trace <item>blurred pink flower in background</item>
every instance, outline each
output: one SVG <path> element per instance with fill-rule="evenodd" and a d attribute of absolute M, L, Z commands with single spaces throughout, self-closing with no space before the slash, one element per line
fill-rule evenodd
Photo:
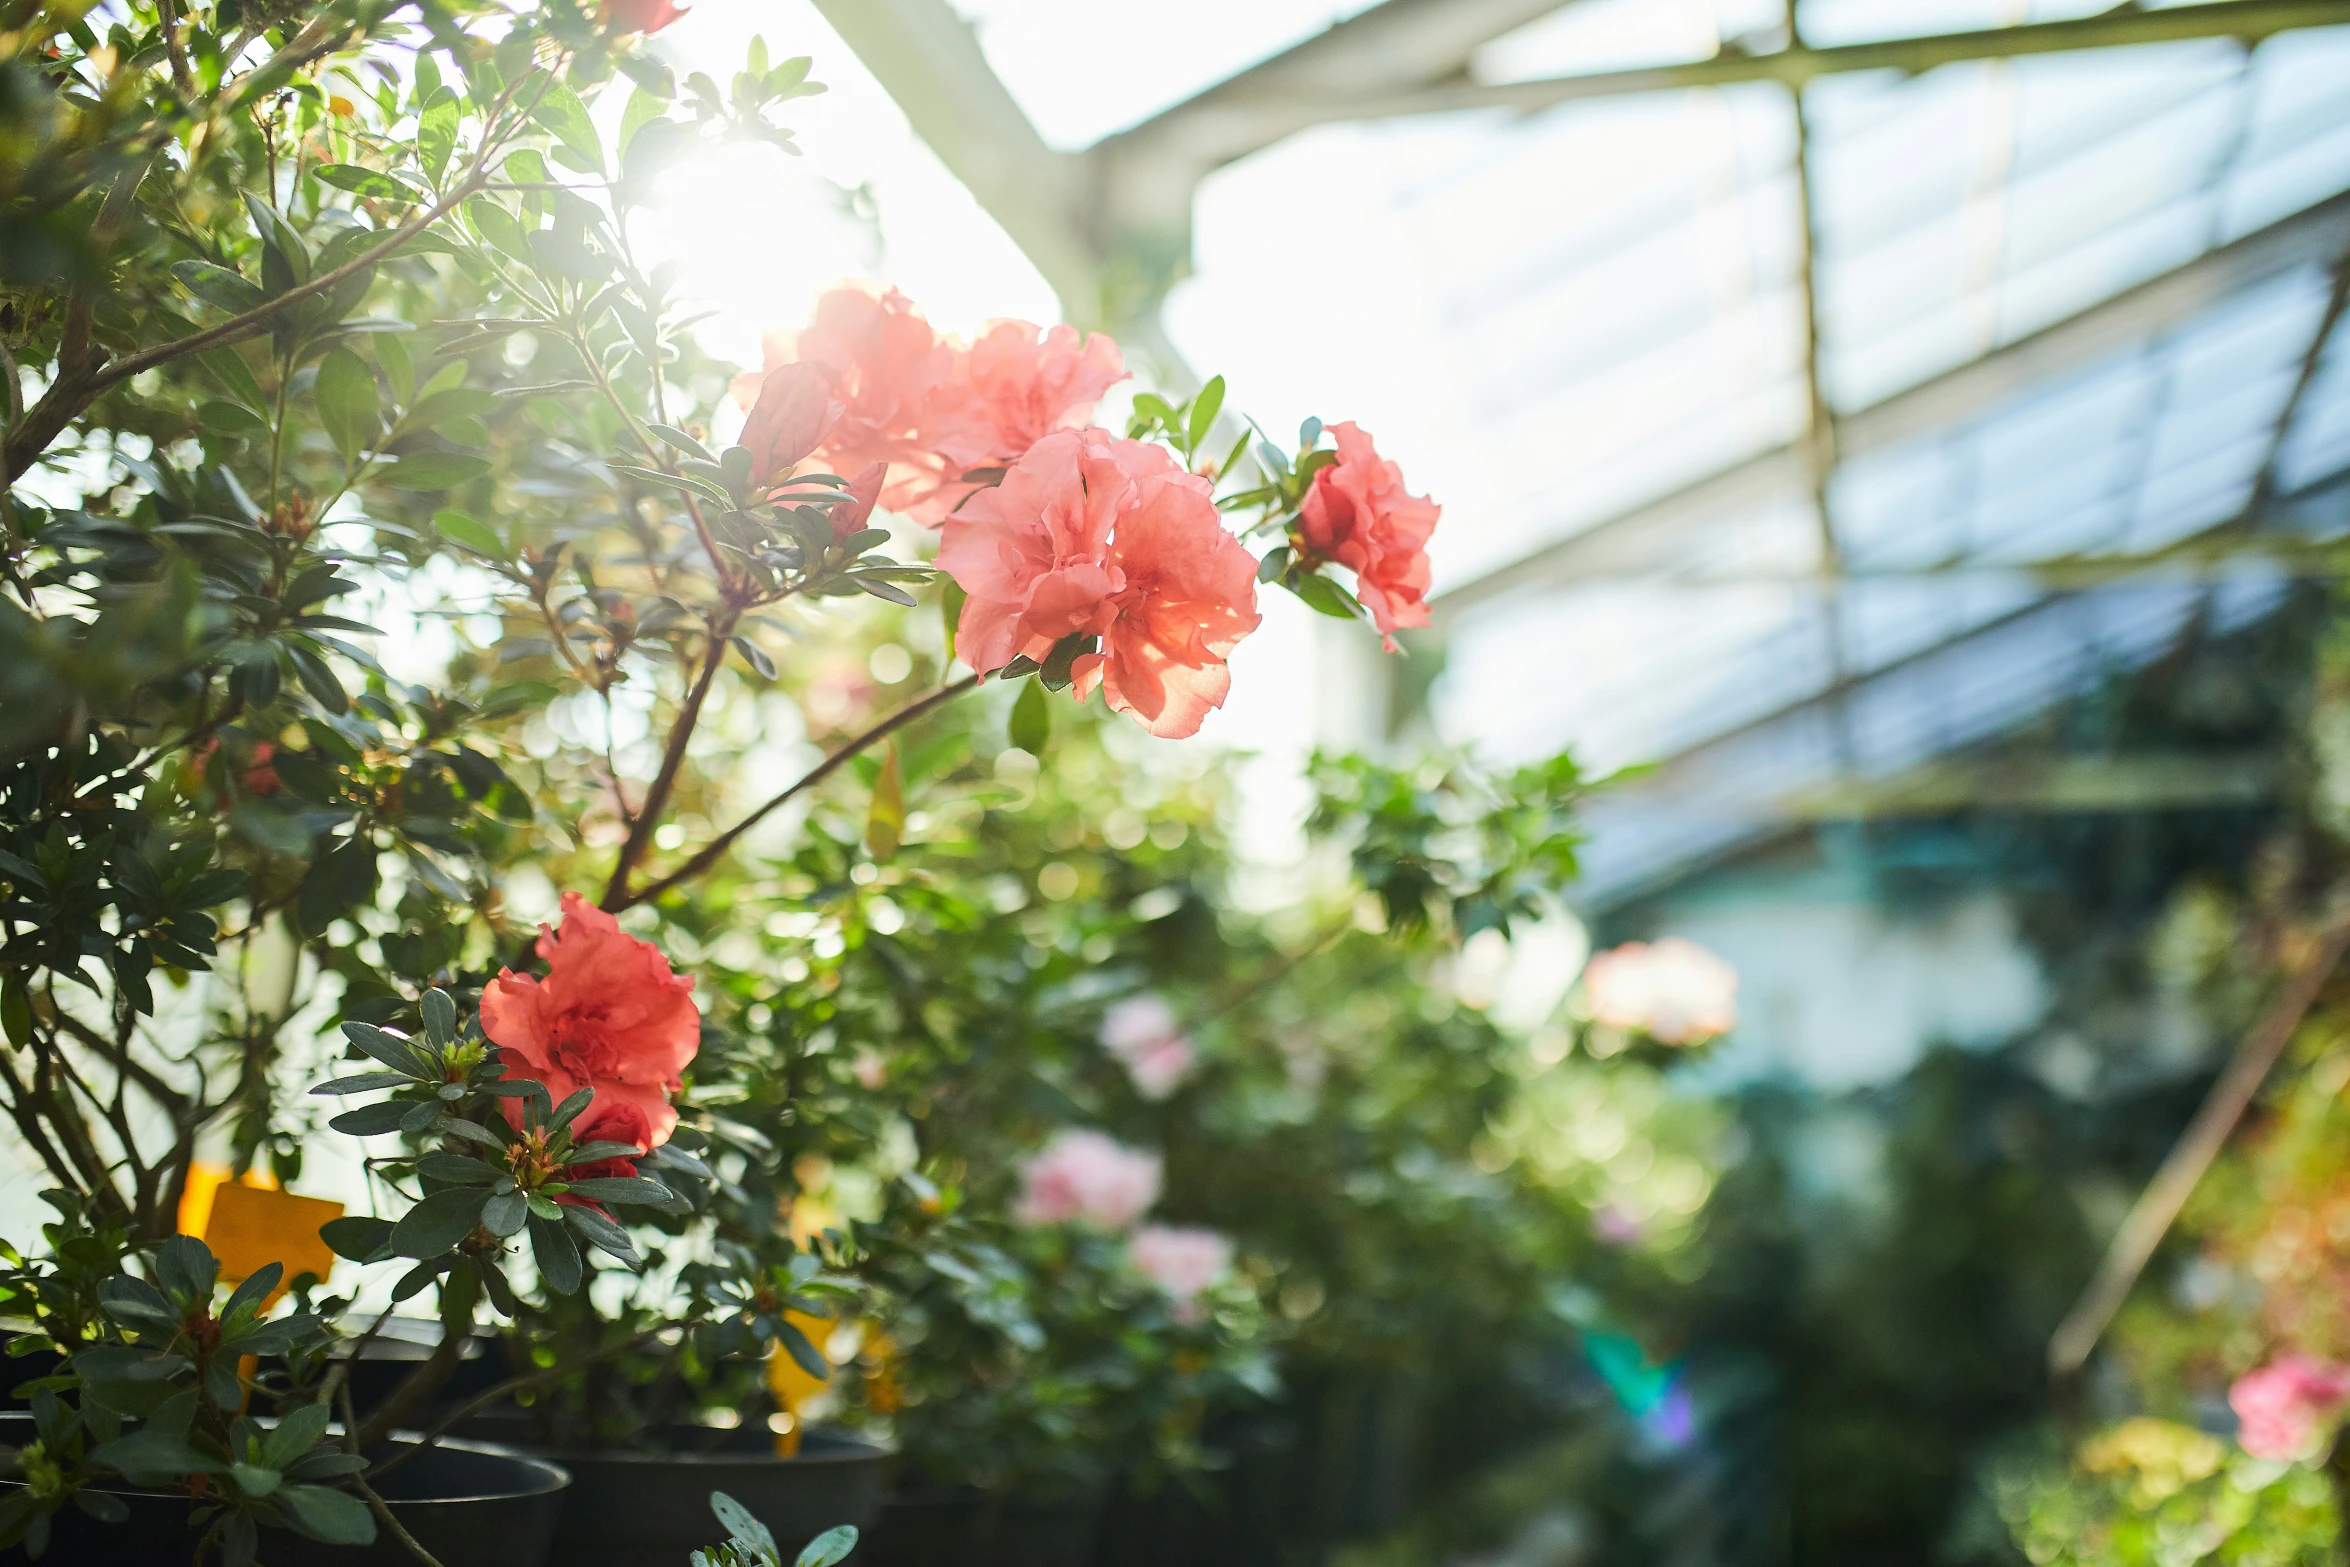
<path fill-rule="evenodd" d="M 1137 1230 L 1128 1245 L 1128 1257 L 1136 1269 L 1177 1301 L 1189 1301 L 1224 1276 L 1232 1264 L 1234 1248 L 1231 1241 L 1220 1233 L 1202 1228 L 1147 1225 Z"/>
<path fill-rule="evenodd" d="M 1101 1044 L 1124 1065 L 1138 1092 L 1149 1100 L 1165 1099 L 1188 1076 L 1197 1059 L 1193 1045 L 1181 1034 L 1173 1010 L 1157 995 L 1141 995 L 1118 1003 L 1105 1014 L 1100 1033 Z"/>
<path fill-rule="evenodd" d="M 1591 957 L 1582 976 L 1596 1022 L 1615 1027 L 1638 1030 L 1665 1044 L 1695 1043 L 1728 1032 L 1736 1023 L 1737 972 L 1730 965 L 1686 938 L 1668 937 L 1654 943 L 1632 942 Z"/>
<path fill-rule="evenodd" d="M 2259 1459 L 2284 1460 L 2313 1456 L 2326 1427 L 2350 1400 L 2350 1368 L 2295 1353 L 2283 1356 L 2238 1378 L 2229 1391 L 2229 1402 L 2240 1422 L 2238 1440 L 2246 1452 Z"/>
<path fill-rule="evenodd" d="M 870 1090 L 877 1090 L 885 1085 L 887 1078 L 887 1060 L 881 1053 L 871 1047 L 864 1047 L 858 1053 L 852 1062 L 852 1074 L 860 1085 Z"/>
<path fill-rule="evenodd" d="M 1162 1163 L 1157 1155 L 1130 1149 L 1098 1131 L 1072 1129 L 1059 1132 L 1021 1168 L 1022 1192 L 1012 1215 L 1022 1225 L 1035 1226 L 1083 1221 L 1108 1229 L 1124 1229 L 1142 1216 L 1157 1199 L 1161 1189 Z"/>
<path fill-rule="evenodd" d="M 1603 1243 L 1613 1246 L 1630 1246 L 1641 1240 L 1644 1230 L 1640 1222 L 1611 1203 L 1596 1210 L 1592 1215 L 1591 1223 L 1594 1236 Z"/>

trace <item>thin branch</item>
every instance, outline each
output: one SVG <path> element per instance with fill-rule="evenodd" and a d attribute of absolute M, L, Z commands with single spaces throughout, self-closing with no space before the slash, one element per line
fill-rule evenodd
<path fill-rule="evenodd" d="M 610 909 L 629 906 L 628 883 L 636 865 L 649 845 L 682 768 L 689 742 L 724 659 L 738 614 L 731 606 L 723 606 L 708 626 L 708 644 L 700 671 L 676 717 L 668 735 L 661 764 L 636 813 L 605 890 L 602 907 Z"/>
<path fill-rule="evenodd" d="M 442 1567 L 441 1563 L 406 1529 L 384 1501 L 368 1484 L 364 1476 L 354 1475 L 351 1482 L 364 1498 L 379 1520 L 402 1546 L 425 1567 Z"/>
<path fill-rule="evenodd" d="M 928 694 L 859 735 L 717 837 L 677 869 L 646 886 L 617 896 L 609 888 L 601 907 L 613 914 L 651 899 L 705 872 L 747 831 L 790 800 L 823 782 L 860 752 L 980 684 L 983 676 L 974 674 Z"/>
<path fill-rule="evenodd" d="M 2047 1354 L 2052 1375 L 2061 1380 L 2079 1371 L 2163 1238 L 2350 947 L 2350 896 L 2339 896 L 2313 950 L 2237 1048 L 2196 1115 L 2123 1220 L 2091 1282 L 2051 1338 Z"/>

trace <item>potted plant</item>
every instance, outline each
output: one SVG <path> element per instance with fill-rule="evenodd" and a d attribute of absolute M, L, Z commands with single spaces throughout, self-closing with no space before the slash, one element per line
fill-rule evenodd
<path fill-rule="evenodd" d="M 1424 617 L 1425 540 L 1435 518 L 1352 426 L 1306 428 L 1294 452 L 1224 440 L 1220 381 L 1182 402 L 1141 394 L 1124 437 L 1083 424 L 1122 368 L 1108 339 L 1004 323 L 969 344 L 941 338 L 897 295 L 834 295 L 790 357 L 736 391 L 691 335 L 668 273 L 639 264 L 629 233 L 668 161 L 725 137 L 788 144 L 779 108 L 812 91 L 806 59 L 772 63 L 758 46 L 730 90 L 674 75 L 640 45 L 672 12 L 556 3 L 517 19 L 461 3 L 411 27 L 381 3 L 283 23 L 200 2 L 42 16 L 8 35 L 8 134 L 41 176 L 5 186 L 6 503 L 0 524 L 0 997 L 0 1107 L 78 1213 L 123 1235 L 107 1288 L 155 1287 L 205 1154 L 247 1179 L 305 1180 L 317 1130 L 302 1091 L 334 1071 L 335 1130 L 370 1140 L 366 1207 L 324 1228 L 341 1257 L 400 1270 L 396 1301 L 433 1300 L 436 1344 L 379 1403 L 345 1410 L 347 1450 L 415 1478 L 457 1420 L 515 1400 L 536 1418 L 578 1410 L 592 1440 L 646 1440 L 660 1409 L 741 1411 L 767 1355 L 824 1363 L 792 1321 L 864 1257 L 854 1226 L 779 1234 L 775 1203 L 797 1194 L 768 999 L 715 993 L 706 1060 L 686 1037 L 662 944 L 709 942 L 789 896 L 776 884 L 745 900 L 762 822 L 837 778 L 863 784 L 864 822 L 839 870 L 879 872 L 911 827 L 907 784 L 926 723 L 964 692 L 1019 683 L 1007 721 L 1032 756 L 1048 745 L 1047 690 L 1093 694 L 1158 736 L 1189 735 L 1228 689 L 1225 655 L 1256 623 L 1259 579 L 1386 632 Z M 928 694 L 881 709 L 860 695 L 816 762 L 778 787 L 709 721 L 811 676 L 776 664 L 780 638 L 852 601 L 891 616 L 934 571 L 886 554 L 876 506 L 938 529 L 946 625 Z M 576 1036 L 530 1035 L 574 940 L 634 964 L 675 1025 L 605 1073 Z M 351 1378 L 271 1329 L 237 1390 L 301 1411 L 345 1396 Z M 108 1310 L 43 1318 L 85 1423 L 97 1408 L 76 1357 L 125 1347 L 185 1358 Z M 451 568 L 474 595 L 429 680 L 353 612 L 362 600 L 421 629 Z M 511 1377 L 436 1413 L 482 1319 L 506 1321 Z M 599 1254 L 621 1269 L 657 1263 L 658 1288 L 616 1312 L 590 1294 Z M 586 1386 L 603 1371 L 665 1398 L 607 1420 Z M 297 1286 L 329 1263 L 249 1256 L 232 1271 Z M 1053 519 L 1087 493 L 1102 513 L 1066 540 Z M 1222 526 L 1219 508 L 1254 516 L 1262 558 Z M 600 130 L 589 101 L 626 92 L 618 136 Z M 411 1422 L 429 1426 L 413 1457 L 378 1449 Z M 357 1357 L 381 1329 L 330 1320 Z M 101 1495 L 95 1468 L 42 1502 Z"/>

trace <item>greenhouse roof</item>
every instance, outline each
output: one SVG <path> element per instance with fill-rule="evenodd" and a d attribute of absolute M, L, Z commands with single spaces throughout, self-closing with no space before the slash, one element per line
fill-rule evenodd
<path fill-rule="evenodd" d="M 2336 332 L 2350 276 L 2350 2 L 2289 0 L 2108 7 L 2099 0 L 1804 0 L 1791 20 L 1779 0 L 1202 0 L 1176 26 L 1138 0 L 959 0 L 818 0 L 915 124 L 1079 315 L 1230 377 L 1241 400 L 1278 418 L 1356 416 L 1447 509 L 1435 552 L 1446 662 L 1435 705 L 1448 736 L 1512 758 L 1572 744 L 1596 767 L 1664 759 L 1652 781 L 1595 809 L 1590 891 L 1601 904 L 1791 821 L 2020 723 L 2072 689 L 2160 653 L 2189 625 L 2235 625 L 2262 613 L 2295 568 L 2292 541 L 2350 530 L 2350 332 Z M 2169 757 L 2158 797 L 2180 804 L 2237 798 L 2241 777 Z"/>

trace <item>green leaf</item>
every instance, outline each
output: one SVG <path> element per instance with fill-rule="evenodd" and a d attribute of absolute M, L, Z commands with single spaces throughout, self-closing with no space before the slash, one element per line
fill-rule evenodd
<path fill-rule="evenodd" d="M 511 552 L 505 542 L 493 529 L 464 513 L 453 510 L 444 509 L 434 512 L 432 520 L 435 527 L 447 541 L 476 554 L 499 560 L 511 559 Z"/>
<path fill-rule="evenodd" d="M 643 1260 L 624 1229 L 608 1216 L 594 1208 L 583 1205 L 568 1205 L 561 1210 L 566 1223 L 588 1242 L 633 1270 L 642 1268 Z"/>
<path fill-rule="evenodd" d="M 715 463 L 716 459 L 701 442 L 683 430 L 665 424 L 648 423 L 646 428 L 665 443 L 682 452 L 703 461 Z"/>
<path fill-rule="evenodd" d="M 431 181 L 438 186 L 455 146 L 460 117 L 457 95 L 446 87 L 431 94 L 420 112 L 417 134 L 417 150 L 420 164 Z"/>
<path fill-rule="evenodd" d="M 329 1120 L 330 1129 L 352 1136 L 369 1136 L 389 1134 L 398 1130 L 415 1105 L 407 1101 L 387 1100 L 346 1111 Z"/>
<path fill-rule="evenodd" d="M 832 1370 L 829 1363 L 800 1329 L 787 1319 L 778 1324 L 777 1339 L 792 1359 L 806 1372 L 819 1380 L 828 1381 Z"/>
<path fill-rule="evenodd" d="M 1302 574 L 1292 581 L 1292 591 L 1311 608 L 1324 615 L 1342 619 L 1358 619 L 1361 615 L 1360 605 L 1351 594 L 1334 582 L 1318 574 Z"/>
<path fill-rule="evenodd" d="M 675 1195 L 662 1183 L 640 1177 L 594 1177 L 567 1183 L 567 1194 L 598 1202 L 661 1206 L 673 1201 Z"/>
<path fill-rule="evenodd" d="M 199 260 L 184 260 L 172 266 L 173 277 L 195 297 L 232 315 L 242 314 L 263 305 L 267 298 L 261 288 L 237 272 Z"/>
<path fill-rule="evenodd" d="M 813 1539 L 799 1554 L 793 1567 L 831 1567 L 847 1558 L 858 1542 L 859 1532 L 855 1526 L 843 1525 L 829 1530 Z"/>
<path fill-rule="evenodd" d="M 405 404 L 415 393 L 415 373 L 412 358 L 404 340 L 404 333 L 375 333 L 373 345 L 377 361 L 384 371 L 396 399 Z"/>
<path fill-rule="evenodd" d="M 325 1543 L 358 1546 L 374 1543 L 377 1523 L 367 1505 L 342 1491 L 315 1485 L 286 1485 L 271 1499 L 276 1509 L 296 1531 Z"/>
<path fill-rule="evenodd" d="M 492 1185 L 501 1177 L 500 1170 L 487 1162 L 470 1156 L 439 1151 L 422 1154 L 417 1163 L 418 1174 L 437 1182 L 461 1185 Z"/>
<path fill-rule="evenodd" d="M 369 1092 L 387 1088 L 404 1086 L 413 1080 L 408 1074 L 386 1070 L 358 1074 L 337 1078 L 313 1087 L 309 1093 L 318 1096 L 337 1096 Z"/>
<path fill-rule="evenodd" d="M 511 1236 L 521 1230 L 532 1209 L 525 1192 L 514 1190 L 491 1196 L 481 1210 L 481 1224 L 493 1234 L 502 1238 Z"/>
<path fill-rule="evenodd" d="M 1046 692 L 1040 683 L 1032 680 L 1025 684 L 1014 704 L 1009 723 L 1009 738 L 1012 745 L 1040 759 L 1044 756 L 1051 730 L 1051 717 Z"/>
<path fill-rule="evenodd" d="M 770 656 L 754 642 L 744 635 L 736 634 L 731 639 L 732 645 L 750 667 L 765 680 L 772 681 L 777 677 L 777 670 Z"/>
<path fill-rule="evenodd" d="M 326 183 L 369 199 L 380 199 L 412 204 L 422 201 L 424 194 L 413 186 L 387 173 L 347 164 L 326 164 L 315 169 L 317 176 Z"/>
<path fill-rule="evenodd" d="M 558 1294 L 571 1294 L 579 1289 L 584 1273 L 580 1251 L 565 1226 L 532 1216 L 528 1222 L 534 1254 L 542 1279 L 548 1288 Z"/>
<path fill-rule="evenodd" d="M 381 430 L 378 389 L 373 372 L 358 355 L 343 347 L 329 351 L 319 366 L 313 393 L 322 425 L 348 465 L 355 462 L 359 453 L 372 443 Z"/>
<path fill-rule="evenodd" d="M 349 712 L 349 698 L 330 666 L 317 654 L 304 647 L 289 644 L 286 650 L 298 678 L 305 689 L 326 711 L 339 715 Z"/>
<path fill-rule="evenodd" d="M 439 1073 L 409 1040 L 368 1023 L 348 1022 L 341 1026 L 345 1037 L 360 1050 L 386 1065 L 414 1076 L 429 1076 L 437 1079 Z"/>
<path fill-rule="evenodd" d="M 268 433 L 269 425 L 265 419 L 242 404 L 222 399 L 213 399 L 200 405 L 197 411 L 198 421 L 208 429 L 235 436 L 248 436 Z"/>
<path fill-rule="evenodd" d="M 393 1227 L 390 1221 L 378 1217 L 348 1216 L 329 1221 L 320 1227 L 319 1235 L 337 1255 L 356 1262 L 371 1262 L 386 1254 Z"/>
<path fill-rule="evenodd" d="M 1257 576 L 1258 583 L 1270 583 L 1280 578 L 1287 569 L 1292 557 L 1292 549 L 1287 545 L 1281 545 L 1268 552 L 1260 564 Z"/>
<path fill-rule="evenodd" d="M 637 134 L 645 125 L 661 118 L 666 111 L 672 94 L 663 95 L 647 90 L 640 80 L 625 106 L 617 143 L 625 160 L 627 149 Z M 630 62 L 622 60 L 622 68 L 627 69 Z"/>
<path fill-rule="evenodd" d="M 1211 430 L 1225 398 L 1226 385 L 1223 377 L 1219 375 L 1210 379 L 1201 389 L 1193 401 L 1187 433 L 1189 445 L 1195 452 Z"/>
<path fill-rule="evenodd" d="M 261 1467 L 241 1461 L 234 1461 L 230 1467 L 231 1477 L 246 1497 L 256 1499 L 267 1497 L 278 1489 L 283 1479 L 282 1473 L 275 1469 Z"/>
<path fill-rule="evenodd" d="M 241 356 L 232 349 L 224 347 L 210 351 L 198 356 L 200 362 L 220 384 L 249 408 L 258 410 L 270 406 L 254 375 Z"/>
<path fill-rule="evenodd" d="M 447 489 L 470 481 L 487 472 L 490 465 L 486 459 L 472 454 L 444 452 L 419 452 L 401 458 L 396 465 L 383 472 L 384 479 L 395 488 L 418 491 Z"/>
<path fill-rule="evenodd" d="M 557 82 L 549 86 L 532 111 L 532 118 L 553 134 L 565 149 L 598 173 L 604 172 L 603 150 L 585 105 L 567 85 Z"/>
<path fill-rule="evenodd" d="M 395 1255 L 420 1259 L 433 1258 L 455 1246 L 480 1225 L 488 1193 L 478 1188 L 458 1188 L 429 1194 L 395 1225 L 390 1239 Z"/>
<path fill-rule="evenodd" d="M 430 1039 L 436 1044 L 445 1046 L 455 1041 L 458 1018 L 455 1002 L 447 991 L 436 986 L 426 990 L 420 1001 L 421 1014 Z"/>
<path fill-rule="evenodd" d="M 771 1532 L 744 1507 L 725 1493 L 713 1491 L 709 1500 L 713 1513 L 735 1543 L 753 1548 L 771 1558 L 775 1556 L 778 1550 Z"/>

